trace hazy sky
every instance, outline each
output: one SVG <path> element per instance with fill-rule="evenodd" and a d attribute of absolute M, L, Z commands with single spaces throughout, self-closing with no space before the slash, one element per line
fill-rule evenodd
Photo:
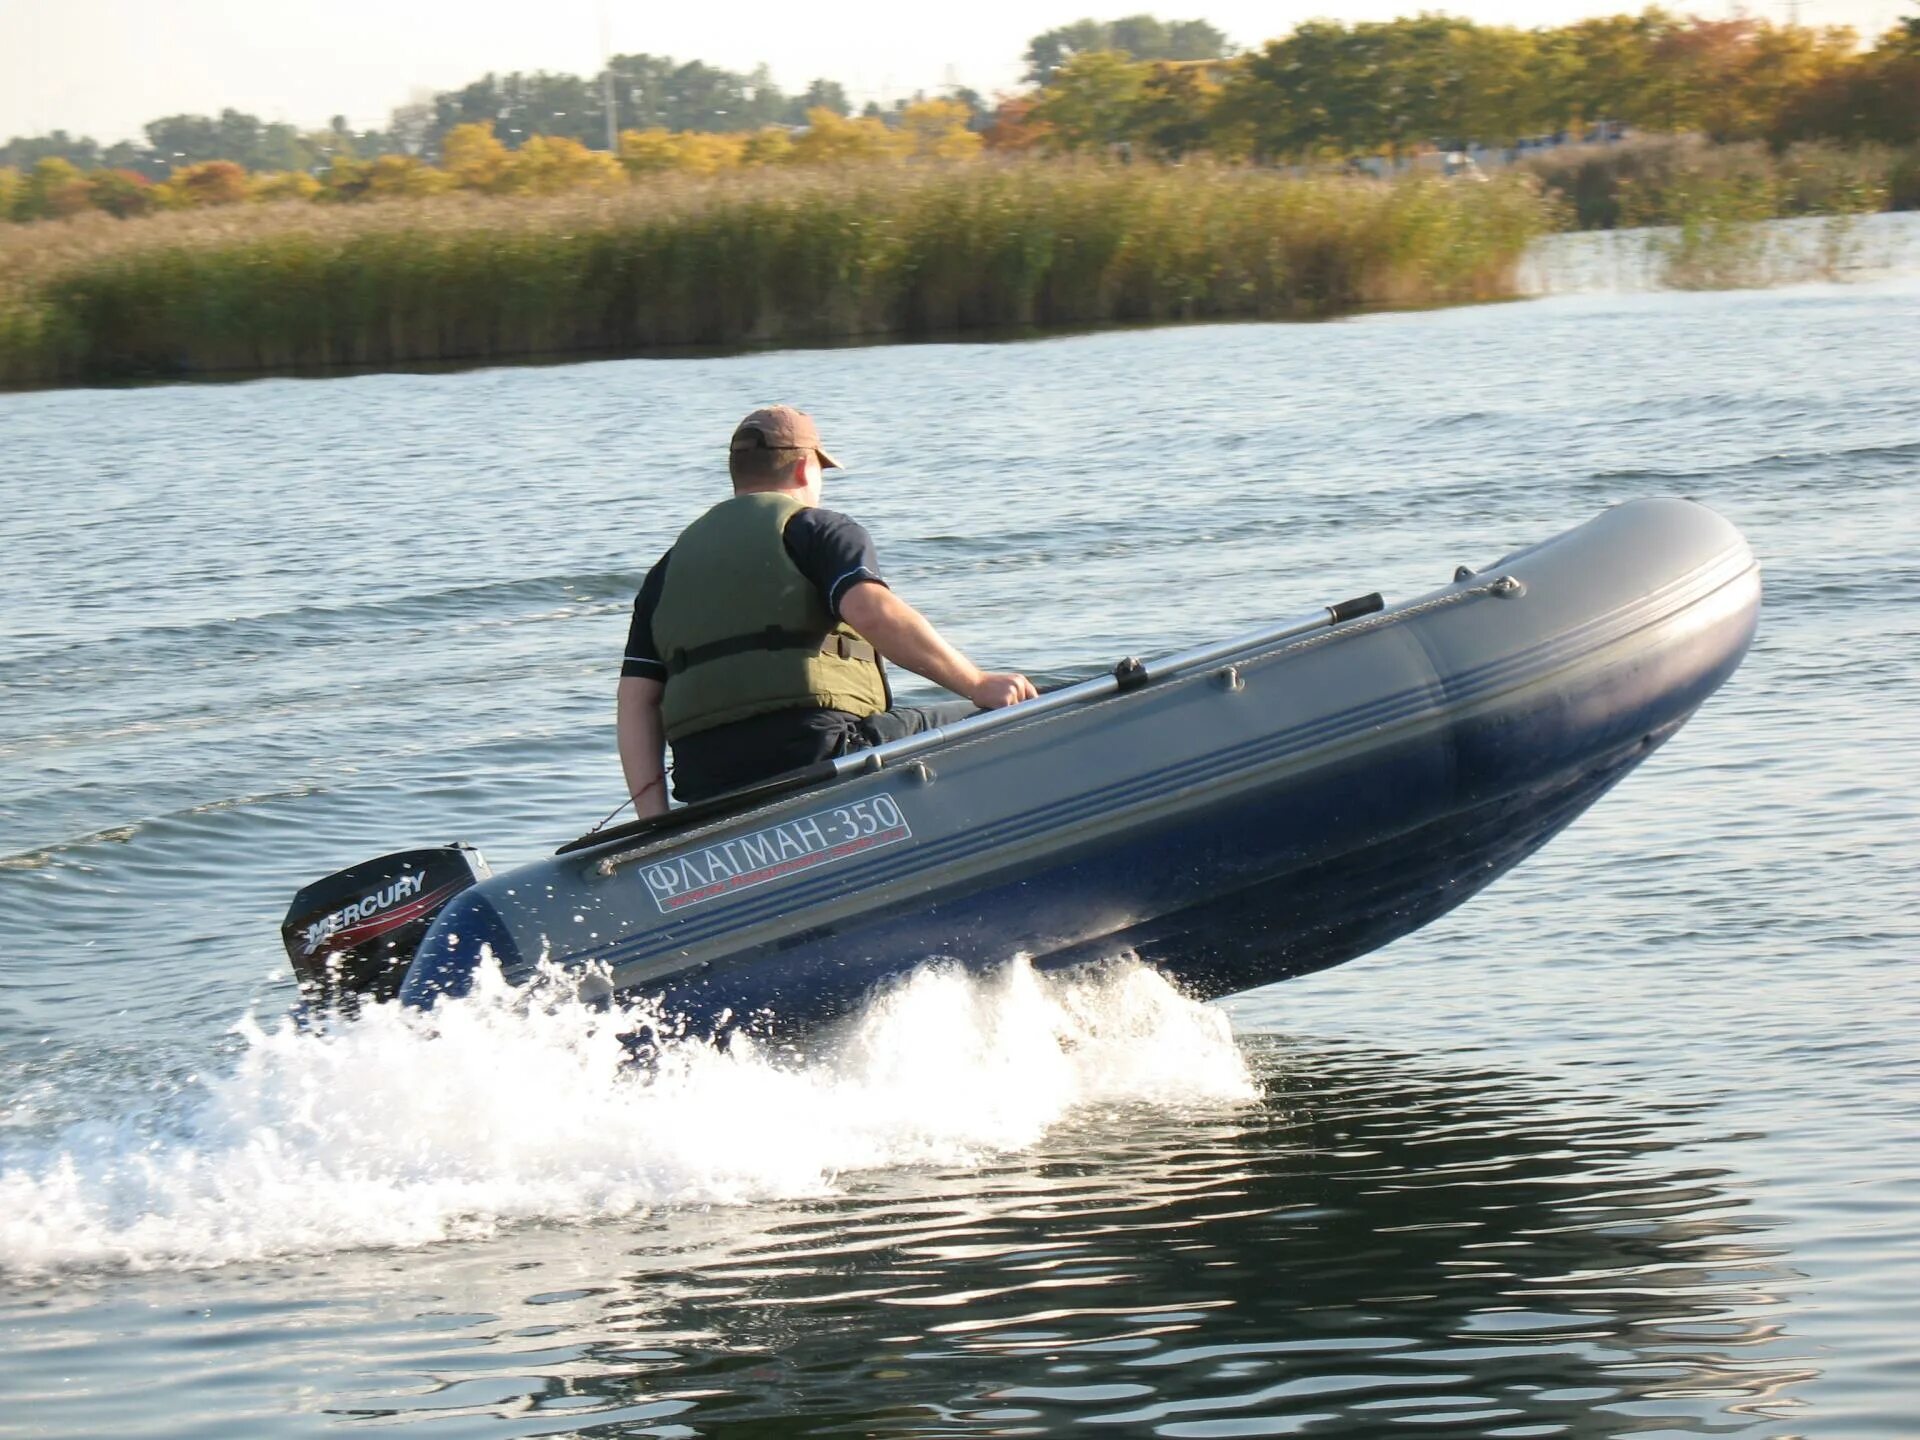
<path fill-rule="evenodd" d="M 654 0 L 97 0 L 0 0 L 0 138 L 62 128 L 107 142 L 138 137 L 143 123 L 168 114 L 233 108 L 312 129 L 343 112 L 358 129 L 382 125 L 394 105 L 498 71 L 543 69 L 591 75 L 601 65 L 603 28 L 613 51 L 663 54 L 742 71 L 764 61 L 781 87 L 796 91 L 817 75 L 839 80 L 858 103 L 958 83 L 986 93 L 1015 86 L 1029 37 L 1091 14 L 1103 18 L 1144 11 L 1168 18 L 1205 18 L 1243 47 L 1284 32 L 1306 18 L 1382 19 L 1434 8 L 1489 23 L 1537 25 L 1642 8 L 1639 0 L 1460 0 L 1299 0 L 1176 0 L 1170 5 L 1144 0 L 849 0 L 713 0 L 669 5 Z M 1914 0 L 1749 0 L 1745 13 L 1812 24 L 1847 24 L 1874 36 L 1917 7 Z M 1670 8 L 1721 18 L 1741 9 L 1727 0 L 1676 1 Z"/>

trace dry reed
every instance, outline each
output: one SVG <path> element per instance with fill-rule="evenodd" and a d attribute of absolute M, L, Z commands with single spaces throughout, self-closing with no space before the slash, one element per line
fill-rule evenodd
<path fill-rule="evenodd" d="M 239 372 L 300 372 L 558 354 L 916 336 L 973 329 L 1226 317 L 1318 317 L 1366 307 L 1487 300 L 1511 295 L 1519 257 L 1548 220 L 1535 186 L 1519 178 L 1483 185 L 1296 178 L 1226 167 L 1102 166 L 1054 162 L 663 180 L 614 194 L 512 200 L 460 195 L 341 208 L 286 204 L 165 215 L 122 223 L 98 215 L 0 230 L 0 385 Z"/>

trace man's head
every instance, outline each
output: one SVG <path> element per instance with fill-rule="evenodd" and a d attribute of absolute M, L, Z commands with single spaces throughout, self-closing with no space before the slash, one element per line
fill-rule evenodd
<path fill-rule="evenodd" d="M 756 409 L 741 421 L 734 432 L 729 445 L 729 469 L 736 493 L 816 487 L 821 469 L 838 468 L 838 462 L 822 448 L 814 421 L 803 411 L 783 404 Z"/>

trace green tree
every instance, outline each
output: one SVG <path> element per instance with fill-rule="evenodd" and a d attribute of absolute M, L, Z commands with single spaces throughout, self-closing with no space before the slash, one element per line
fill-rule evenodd
<path fill-rule="evenodd" d="M 0 148 L 0 166 L 25 170 L 45 158 L 59 158 L 79 169 L 91 169 L 101 164 L 101 152 L 97 142 L 88 137 L 73 137 L 63 130 L 57 129 L 44 136 L 27 138 L 16 137 Z"/>
<path fill-rule="evenodd" d="M 1155 155 L 1172 159 L 1207 150 L 1224 155 L 1235 155 L 1239 149 L 1220 122 L 1218 110 L 1223 92 L 1214 72 L 1223 67 L 1205 62 L 1183 62 L 1161 61 L 1149 65 L 1133 120 L 1134 131 Z"/>
<path fill-rule="evenodd" d="M 1036 35 L 1030 42 L 1026 53 L 1028 83 L 1048 85 L 1058 70 L 1074 57 L 1104 50 L 1118 52 L 1135 60 L 1199 61 L 1224 58 L 1229 53 L 1225 35 L 1202 20 L 1166 22 L 1146 13 L 1106 22 L 1086 19 Z"/>
<path fill-rule="evenodd" d="M 1072 151 L 1108 146 L 1137 138 L 1150 67 L 1115 51 L 1096 50 L 1073 56 L 1060 66 L 1032 112 L 1032 119 L 1048 127 L 1048 144 L 1053 148 Z"/>
<path fill-rule="evenodd" d="M 797 125 L 804 124 L 807 111 L 823 108 L 843 117 L 851 113 L 851 105 L 844 89 L 839 83 L 824 79 L 814 79 L 803 94 L 793 99 L 786 123 Z"/>

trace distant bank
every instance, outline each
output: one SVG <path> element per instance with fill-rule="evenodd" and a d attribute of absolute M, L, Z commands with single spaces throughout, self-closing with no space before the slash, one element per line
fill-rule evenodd
<path fill-rule="evenodd" d="M 127 223 L 100 216 L 0 229 L 0 386 L 253 373 L 300 374 L 442 362 L 488 363 L 567 354 L 920 337 L 979 329 L 1218 318 L 1317 318 L 1372 307 L 1452 304 L 1512 297 L 1527 246 L 1553 225 L 1555 206 L 1527 176 L 1464 184 L 1417 175 L 1390 182 L 1221 167 L 1021 162 L 943 167 L 765 173 L 540 199 L 461 196 L 338 207 L 286 204 L 170 213 Z"/>

